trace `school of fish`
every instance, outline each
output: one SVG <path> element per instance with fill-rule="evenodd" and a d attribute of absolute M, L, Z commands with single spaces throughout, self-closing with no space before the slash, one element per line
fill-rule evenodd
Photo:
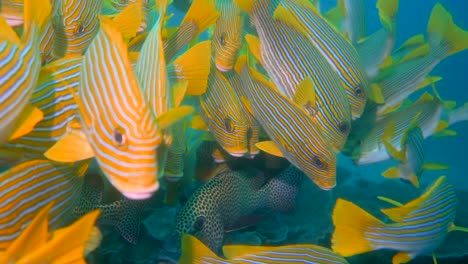
<path fill-rule="evenodd" d="M 420 178 L 425 170 L 446 170 L 449 166 L 425 160 L 424 139 L 431 137 L 456 136 L 456 131 L 449 129 L 453 124 L 468 120 L 468 102 L 461 106 L 441 98 L 434 84 L 443 77 L 429 75 L 441 61 L 468 48 L 468 32 L 458 26 L 449 11 L 439 2 L 433 7 L 425 33 L 411 37 L 399 47 L 395 47 L 399 0 L 376 0 L 381 29 L 368 35 L 364 0 L 338 0 L 336 7 L 322 13 L 319 0 L 0 0 L 0 161 L 3 171 L 0 175 L 0 263 L 86 263 L 86 256 L 98 247 L 103 239 L 100 224 L 111 224 L 128 243 L 137 244 L 143 211 L 158 192 L 164 193 L 164 203 L 169 206 L 180 206 L 175 219 L 177 240 L 181 250 L 180 263 L 348 263 L 345 257 L 381 249 L 396 250 L 392 263 L 406 263 L 418 256 L 433 253 L 451 231 L 468 231 L 455 225 L 457 197 L 454 188 L 445 176 L 438 177 L 418 198 L 405 203 L 379 196 L 395 207 L 381 210 L 389 219 L 382 221 L 350 201 L 338 197 L 332 215 L 334 228 L 330 248 L 309 244 L 248 246 L 224 244 L 224 233 L 254 225 L 274 213 L 292 211 L 302 182 L 308 179 L 325 192 L 337 187 L 337 154 L 345 154 L 358 166 L 394 159 L 397 165 L 382 172 L 383 177 L 410 182 L 419 194 Z M 179 26 L 169 26 L 174 19 L 169 8 L 186 8 Z M 202 184 L 183 204 L 182 193 L 195 181 Z M 414 101 L 414 93 L 425 88 L 418 99 Z M 263 168 L 252 164 L 257 160 L 263 160 Z M 239 159 L 249 165 L 239 166 Z"/>

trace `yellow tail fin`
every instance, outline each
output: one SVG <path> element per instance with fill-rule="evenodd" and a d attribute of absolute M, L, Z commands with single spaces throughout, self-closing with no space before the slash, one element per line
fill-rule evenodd
<path fill-rule="evenodd" d="M 142 4 L 141 0 L 129 4 L 128 6 L 113 19 L 113 21 L 118 30 L 126 40 L 135 37 L 138 31 L 143 19 L 143 15 Z"/>
<path fill-rule="evenodd" d="M 219 15 L 219 13 L 216 9 L 215 5 L 215 1 L 209 0 L 194 0 L 181 24 L 193 22 L 197 25 L 197 35 L 207 29 L 210 25 L 214 24 Z"/>
<path fill-rule="evenodd" d="M 186 94 L 191 95 L 199 95 L 203 94 L 206 90 L 207 85 L 208 81 L 208 76 L 210 71 L 211 59 L 211 41 L 204 41 L 199 43 L 177 58 L 173 63 L 173 65 L 176 70 L 177 78 L 185 80 L 188 82 Z"/>
<path fill-rule="evenodd" d="M 454 54 L 468 48 L 468 31 L 463 30 L 454 23 L 452 15 L 444 8 L 442 4 L 437 3 L 433 9 L 429 21 L 427 31 L 429 35 L 436 35 L 444 41 L 449 45 L 449 50 L 447 56 Z"/>
<path fill-rule="evenodd" d="M 204 258 L 209 259 L 224 260 L 219 257 L 213 252 L 205 245 L 199 240 L 195 237 L 187 234 L 182 235 L 182 254 L 179 260 L 178 264 L 183 264 L 200 263 Z"/>
<path fill-rule="evenodd" d="M 396 21 L 396 18 L 399 6 L 399 0 L 379 0 L 377 3 L 377 7 L 379 11 L 379 16 L 382 23 L 387 29 L 392 30 Z"/>
<path fill-rule="evenodd" d="M 25 28 L 25 32 L 28 32 L 33 24 L 38 24 L 39 28 L 43 28 L 50 15 L 52 11 L 52 6 L 51 8 L 50 0 L 25 0 L 24 5 L 24 14 Z"/>
<path fill-rule="evenodd" d="M 335 228 L 332 238 L 332 250 L 338 253 L 345 257 L 370 251 L 374 249 L 370 243 L 364 236 L 365 230 L 369 227 L 383 227 L 384 224 L 361 208 L 353 203 L 342 199 L 338 199 L 334 208 L 332 217 Z"/>

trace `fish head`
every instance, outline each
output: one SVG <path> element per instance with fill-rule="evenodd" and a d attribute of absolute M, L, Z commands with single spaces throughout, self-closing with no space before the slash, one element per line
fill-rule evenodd
<path fill-rule="evenodd" d="M 99 16 L 101 7 L 100 2 L 102 1 L 87 0 L 83 1 L 71 0 L 64 0 L 57 6 L 52 19 L 52 25 L 55 31 L 54 48 L 53 52 L 54 56 L 59 58 L 69 54 L 81 55 L 89 45 L 99 30 Z"/>
<path fill-rule="evenodd" d="M 239 15 L 231 16 L 225 15 L 227 16 L 220 16 L 217 21 L 215 26 L 213 38 L 214 55 L 214 59 L 217 69 L 223 72 L 226 72 L 232 69 L 236 60 L 238 51 L 242 48 L 242 20 Z"/>
<path fill-rule="evenodd" d="M 296 166 L 300 169 L 320 188 L 324 190 L 330 190 L 336 186 L 336 155 L 332 152 L 325 152 L 321 153 L 305 153 L 307 159 L 301 162 Z"/>
<path fill-rule="evenodd" d="M 130 199 L 145 199 L 150 197 L 159 188 L 158 175 L 158 158 L 159 148 L 162 143 L 162 136 L 155 123 L 150 120 L 145 122 L 146 118 L 138 119 L 121 119 L 117 122 L 106 123 L 105 118 L 99 118 L 95 125 L 89 128 L 88 138 L 95 155 L 97 161 L 105 175 L 112 185 L 118 189 L 123 195 Z"/>

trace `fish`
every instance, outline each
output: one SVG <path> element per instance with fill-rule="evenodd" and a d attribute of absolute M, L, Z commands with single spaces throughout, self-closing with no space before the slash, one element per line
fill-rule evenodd
<path fill-rule="evenodd" d="M 341 34 L 330 25 L 314 6 L 306 0 L 296 0 L 284 2 L 281 6 L 283 9 L 278 8 L 275 12 L 275 18 L 291 25 L 303 32 L 319 51 L 338 75 L 345 90 L 351 107 L 352 117 L 354 120 L 362 114 L 367 98 L 367 93 L 373 100 L 376 96 L 369 89 L 369 85 L 364 71 L 362 71 L 358 55 L 352 44 Z M 279 0 L 274 1 L 280 2 Z"/>
<path fill-rule="evenodd" d="M 371 129 L 363 127 L 368 130 L 368 134 L 356 140 L 358 142 L 351 154 L 355 163 L 359 165 L 370 164 L 390 159 L 389 149 L 384 144 L 384 132 L 388 126 L 392 126 L 392 130 L 386 138 L 387 146 L 391 145 L 397 151 L 401 151 L 401 140 L 413 122 L 417 122 L 421 130 L 424 139 L 434 134 L 438 133 L 447 129 L 448 125 L 443 117 L 444 109 L 444 103 L 439 95 L 432 96 L 430 93 L 426 92 L 415 102 L 403 109 L 387 114 L 377 121 Z"/>
<path fill-rule="evenodd" d="M 80 194 L 82 183 L 81 179 L 89 166 L 89 161 L 80 162 L 73 166 L 65 164 L 58 164 L 45 159 L 33 159 L 21 163 L 0 174 L 0 215 L 2 216 L 0 222 L 0 249 L 7 249 L 21 233 L 29 222 L 33 219 L 35 215 L 49 203 L 53 202 L 49 215 L 48 225 L 51 230 L 58 228 L 67 223 L 73 204 Z"/>
<path fill-rule="evenodd" d="M 191 5 L 180 25 L 173 33 L 169 35 L 166 41 L 164 41 L 164 48 L 166 61 L 169 62 L 187 45 L 210 26 L 215 23 L 220 13 L 216 9 L 215 2 L 212 0 L 194 0 Z"/>
<path fill-rule="evenodd" d="M 31 131 L 35 124 L 43 118 L 43 113 L 38 109 L 29 104 L 34 88 L 39 77 L 41 62 L 39 52 L 39 40 L 42 28 L 44 24 L 51 12 L 51 7 L 48 0 L 38 1 L 28 1 L 25 2 L 24 12 L 25 22 L 24 32 L 20 40 L 19 38 L 3 17 L 0 17 L 0 92 L 0 144 L 23 135 Z"/>
<path fill-rule="evenodd" d="M 283 157 L 303 171 L 316 185 L 325 190 L 333 188 L 336 184 L 336 156 L 332 148 L 322 133 L 322 130 L 317 121 L 295 103 L 281 94 L 271 82 L 269 82 L 262 76 L 247 65 L 243 65 L 241 74 L 243 86 L 247 98 L 242 101 L 254 116 L 268 135 L 271 141 L 263 141 L 256 144 L 256 147 L 272 155 Z"/>
<path fill-rule="evenodd" d="M 379 220 L 352 202 L 339 198 L 334 206 L 332 218 L 335 228 L 332 237 L 332 250 L 345 257 L 366 252 L 382 249 L 391 249 L 399 252 L 392 259 L 392 264 L 405 263 L 420 255 L 431 253 L 441 244 L 448 233 L 459 229 L 454 224 L 456 213 L 457 196 L 454 189 L 445 176 L 441 176 L 436 180 L 419 197 L 405 204 L 395 207 L 380 210 L 393 222 L 386 223 Z M 352 219 L 348 215 L 353 215 Z"/>
<path fill-rule="evenodd" d="M 426 43 L 426 42 L 425 38 L 423 34 L 418 34 L 411 37 L 404 42 L 399 48 L 392 51 L 391 56 L 387 57 L 387 61 L 385 65 L 381 65 L 382 68 L 384 68 L 397 64 L 404 58 L 409 54 Z"/>
<path fill-rule="evenodd" d="M 236 96 L 235 92 L 228 79 L 216 67 L 212 67 L 208 80 L 208 86 L 206 92 L 200 96 L 200 113 L 213 135 L 226 152 L 233 157 L 242 157 L 248 153 L 249 138 L 248 137 L 249 125 L 246 114 L 242 109 L 240 98 Z"/>
<path fill-rule="evenodd" d="M 56 60 L 41 68 L 38 81 L 29 103 L 40 110 L 43 114 L 43 118 L 34 127 L 30 132 L 16 139 L 11 140 L 0 147 L 0 156 L 4 159 L 13 159 L 17 160 L 26 159 L 33 159 L 42 158 L 44 153 L 56 143 L 69 129 L 69 123 L 78 118 L 78 108 L 70 91 L 77 92 L 79 85 L 81 65 L 82 58 L 78 56 Z"/>
<path fill-rule="evenodd" d="M 98 32 L 100 23 L 99 22 L 99 17 L 102 4 L 102 0 L 95 1 L 93 0 L 86 0 L 82 1 L 76 0 L 59 0 L 55 2 L 53 14 L 51 21 L 54 31 L 54 37 L 52 55 L 55 58 L 61 58 L 71 54 L 82 55 Z"/>
<path fill-rule="evenodd" d="M 49 231 L 47 225 L 47 214 L 53 205 L 49 204 L 39 211 L 22 233 L 11 245 L 6 251 L 0 252 L 0 258 L 3 263 L 38 263 L 42 262 L 53 263 L 65 262 L 76 263 L 84 263 L 86 254 L 93 250 L 100 244 L 101 240 L 100 231 L 94 225 L 95 221 L 99 214 L 99 210 L 91 212 L 68 227 L 61 228 L 52 232 Z"/>
<path fill-rule="evenodd" d="M 140 12 L 142 13 L 142 18 L 140 24 L 138 28 L 138 32 L 145 31 L 148 27 L 148 25 L 152 25 L 150 18 L 150 13 L 152 10 L 151 6 L 155 4 L 155 1 L 143 0 L 131 0 L 127 1 L 109 0 L 103 0 L 101 14 L 110 16 L 114 16 L 117 14 L 122 12 L 129 6 L 136 3 L 139 5 Z"/>
<path fill-rule="evenodd" d="M 262 173 L 254 170 L 230 171 L 225 171 L 215 176 L 196 191 L 192 195 L 186 203 L 176 215 L 176 230 L 178 235 L 189 234 L 194 235 L 210 248 L 213 252 L 220 252 L 223 242 L 224 234 L 225 230 L 235 229 L 238 226 L 241 219 L 249 216 L 261 209 L 267 209 L 279 211 L 288 211 L 294 208 L 296 194 L 302 179 L 302 173 L 292 166 L 264 184 L 264 178 Z M 238 197 L 238 199 L 232 199 L 232 197 Z"/>
<path fill-rule="evenodd" d="M 428 43 L 414 50 L 393 67 L 388 67 L 377 76 L 372 82 L 373 87 L 377 85 L 382 92 L 385 103 L 377 107 L 377 112 L 379 115 L 398 106 L 402 101 L 417 90 L 426 86 L 432 82 L 431 78 L 426 82 L 427 76 L 438 63 L 445 58 L 468 48 L 468 31 L 463 30 L 454 23 L 452 15 L 444 8 L 442 4 L 438 3 L 433 7 L 427 28 L 427 37 Z"/>
<path fill-rule="evenodd" d="M 345 9 L 340 12 L 344 13 L 342 31 L 349 39 L 351 43 L 356 43 L 360 40 L 367 36 L 367 27 L 368 19 L 367 12 L 366 1 L 360 0 L 340 0 L 338 6 L 343 9 Z"/>
<path fill-rule="evenodd" d="M 317 120 L 325 137 L 336 152 L 340 151 L 344 144 L 350 129 L 351 113 L 350 104 L 338 75 L 308 38 L 295 28 L 282 21 L 274 19 L 271 9 L 275 7 L 270 0 L 263 0 L 251 1 L 237 0 L 237 4 L 248 13 L 259 34 L 259 38 L 249 34 L 245 38 L 250 50 L 265 69 L 275 85 L 285 96 L 291 99 L 296 98 L 298 104 L 308 112 L 310 116 Z"/>
<path fill-rule="evenodd" d="M 227 245 L 223 246 L 223 252 L 226 259 L 218 256 L 199 240 L 195 237 L 187 234 L 182 236 L 182 254 L 179 260 L 180 264 L 197 263 L 250 263 L 254 262 L 259 263 L 289 263 L 293 262 L 308 263 L 340 263 L 344 264 L 348 263 L 345 259 L 327 248 L 311 244 L 304 244 L 277 246 L 261 246 L 239 245 Z"/>
<path fill-rule="evenodd" d="M 159 188 L 158 175 L 158 148 L 163 140 L 161 131 L 192 112 L 191 108 L 175 109 L 156 118 L 149 101 L 145 98 L 139 83 L 131 68 L 126 47 L 120 34 L 112 24 L 107 21 L 102 21 L 100 30 L 90 45 L 84 56 L 80 73 L 81 79 L 78 93 L 73 95 L 79 109 L 80 121 L 74 124 L 75 130 L 61 138 L 56 144 L 45 153 L 45 157 L 62 162 L 71 162 L 95 157 L 100 167 L 111 183 L 125 196 L 131 199 L 147 199 Z M 76 151 L 77 144 L 81 146 L 80 151 Z M 99 107 L 105 104 L 109 107 Z"/>
<path fill-rule="evenodd" d="M 420 127 L 414 121 L 409 127 L 407 131 L 401 140 L 401 150 L 397 151 L 386 139 L 387 138 L 391 139 L 395 127 L 393 123 L 388 126 L 384 132 L 384 143 L 387 149 L 391 149 L 390 154 L 393 158 L 398 159 L 398 167 L 391 167 L 382 173 L 383 176 L 389 178 L 399 178 L 409 182 L 419 189 L 419 179 L 424 170 L 433 170 L 448 169 L 448 167 L 442 164 L 425 162 L 425 152 L 423 144 L 424 138 Z"/>
<path fill-rule="evenodd" d="M 385 60 L 392 51 L 394 47 L 396 38 L 397 18 L 399 7 L 399 0 L 378 0 L 376 6 L 379 11 L 379 18 L 382 24 L 382 28 L 355 43 L 355 46 L 360 58 L 361 64 L 370 80 L 376 77 L 380 71 L 380 65 L 385 62 Z M 376 86 L 371 86 L 371 89 L 377 93 L 382 93 Z M 379 95 L 379 100 L 374 102 L 383 103 L 384 99 Z"/>
<path fill-rule="evenodd" d="M 218 71 L 226 72 L 233 69 L 237 56 L 243 44 L 242 42 L 243 30 L 243 20 L 240 13 L 241 11 L 239 7 L 233 1 L 225 0 L 216 0 L 216 9 L 219 10 L 219 16 L 215 24 L 214 32 L 212 37 L 213 53 L 214 62 Z"/>
<path fill-rule="evenodd" d="M 1 16 L 6 19 L 7 23 L 11 26 L 19 26 L 23 24 L 24 22 L 24 0 L 2 0 L 0 3 L 0 16 Z"/>

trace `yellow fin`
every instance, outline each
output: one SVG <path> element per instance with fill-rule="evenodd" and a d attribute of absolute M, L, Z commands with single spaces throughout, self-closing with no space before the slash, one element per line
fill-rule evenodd
<path fill-rule="evenodd" d="M 449 169 L 449 166 L 445 165 L 446 164 L 431 162 L 433 163 L 424 163 L 422 167 L 423 170 L 444 170 Z"/>
<path fill-rule="evenodd" d="M 52 233 L 52 238 L 44 245 L 39 247 L 35 250 L 19 260 L 18 263 L 82 263 L 84 260 L 84 245 L 89 238 L 94 226 L 94 224 L 101 210 L 95 210 L 88 213 L 69 226 L 57 230 Z"/>
<path fill-rule="evenodd" d="M 464 227 L 460 227 L 455 225 L 455 224 L 452 223 L 449 228 L 449 232 L 456 231 L 464 232 L 468 232 L 468 228 Z"/>
<path fill-rule="evenodd" d="M 43 112 L 38 108 L 32 105 L 28 104 L 21 114 L 19 118 L 16 123 L 12 133 L 10 135 L 8 140 L 13 140 L 27 134 L 33 130 L 34 126 L 42 120 L 44 116 Z"/>
<path fill-rule="evenodd" d="M 101 232 L 98 227 L 94 227 L 90 235 L 90 236 L 86 242 L 84 250 L 84 254 L 85 256 L 92 252 L 93 251 L 101 244 L 102 240 L 103 237 Z"/>
<path fill-rule="evenodd" d="M 340 30 L 342 22 L 343 22 L 343 15 L 342 11 L 338 5 L 328 10 L 324 15 L 324 16 L 329 23 L 333 25 L 336 29 Z"/>
<path fill-rule="evenodd" d="M 427 29 L 428 35 L 434 34 L 448 44 L 449 50 L 448 56 L 468 48 L 468 32 L 464 30 L 459 27 L 453 22 L 453 18 L 451 14 L 444 8 L 442 4 L 437 3 L 434 7 L 431 13 Z"/>
<path fill-rule="evenodd" d="M 43 28 L 45 25 L 52 11 L 52 6 L 51 8 L 50 0 L 24 0 L 24 10 L 25 32 L 27 32 L 29 27 L 35 23 L 40 27 L 38 28 Z"/>
<path fill-rule="evenodd" d="M 421 187 L 420 186 L 418 176 L 413 173 L 412 172 L 409 176 L 408 180 L 417 188 Z"/>
<path fill-rule="evenodd" d="M 294 16 L 294 15 L 283 6 L 279 5 L 274 12 L 273 17 L 277 20 L 289 25 L 298 31 L 305 36 L 308 36 L 308 33 L 300 23 Z"/>
<path fill-rule="evenodd" d="M 447 100 L 443 102 L 444 108 L 447 110 L 453 110 L 456 106 L 457 105 L 456 101 L 451 100 Z"/>
<path fill-rule="evenodd" d="M 434 100 L 434 98 L 430 93 L 426 92 L 418 98 L 415 102 L 414 104 L 416 104 L 424 102 L 430 102 Z"/>
<path fill-rule="evenodd" d="M 416 58 L 422 57 L 428 55 L 430 51 L 430 45 L 426 43 L 427 44 L 422 45 L 417 48 L 413 50 L 401 59 L 399 62 L 400 63 L 406 62 Z"/>
<path fill-rule="evenodd" d="M 264 65 L 263 61 L 261 57 L 261 45 L 260 40 L 256 36 L 249 34 L 248 33 L 245 37 L 245 39 L 249 48 L 250 51 L 258 62 L 260 62 L 260 64 Z"/>
<path fill-rule="evenodd" d="M 379 16 L 382 23 L 387 29 L 392 30 L 393 30 L 393 25 L 395 22 L 399 6 L 399 0 L 378 0 L 376 6 L 379 11 Z"/>
<path fill-rule="evenodd" d="M 379 115 L 385 115 L 393 112 L 397 110 L 401 107 L 402 103 L 398 103 L 393 106 L 389 107 L 388 107 Z"/>
<path fill-rule="evenodd" d="M 182 243 L 181 250 L 182 254 L 179 260 L 178 264 L 185 264 L 200 263 L 203 259 L 207 259 L 224 260 L 219 257 L 204 244 L 194 236 L 187 234 L 182 234 Z"/>
<path fill-rule="evenodd" d="M 20 236 L 13 241 L 7 249 L 2 259 L 6 263 L 11 263 L 16 262 L 21 257 L 27 254 L 35 249 L 39 246 L 45 244 L 48 238 L 48 215 L 50 210 L 52 206 L 52 203 L 50 203 L 42 208 L 28 225 L 22 232 Z"/>
<path fill-rule="evenodd" d="M 196 36 L 206 30 L 209 26 L 216 22 L 219 15 L 219 13 L 216 9 L 215 5 L 215 1 L 209 0 L 194 0 L 186 14 L 186 15 L 181 23 L 181 25 L 185 23 L 195 22 L 197 26 L 197 31 Z"/>
<path fill-rule="evenodd" d="M 278 157 L 283 157 L 284 159 L 284 155 L 277 145 L 272 141 L 263 141 L 255 144 L 256 147 L 261 150 L 267 153 Z"/>
<path fill-rule="evenodd" d="M 443 78 L 439 76 L 427 76 L 418 86 L 416 89 L 417 90 L 421 89 L 441 80 Z"/>
<path fill-rule="evenodd" d="M 438 138 L 452 136 L 456 136 L 457 134 L 457 132 L 453 130 L 445 129 L 440 131 L 439 131 L 431 136 L 434 136 L 432 137 Z"/>
<path fill-rule="evenodd" d="M 209 131 L 208 127 L 205 121 L 204 120 L 199 114 L 194 114 L 196 115 L 193 115 L 190 125 L 191 128 L 198 130 Z"/>
<path fill-rule="evenodd" d="M 20 40 L 17 34 L 16 33 L 10 26 L 7 22 L 7 20 L 2 16 L 0 16 L 0 41 L 2 41 L 6 40 L 16 45 L 20 45 Z"/>
<path fill-rule="evenodd" d="M 234 0 L 235 3 L 243 10 L 248 13 L 250 13 L 252 10 L 253 6 L 257 0 Z"/>
<path fill-rule="evenodd" d="M 369 98 L 373 101 L 378 104 L 384 104 L 385 100 L 381 88 L 378 84 L 373 83 L 370 85 L 370 89 Z"/>
<path fill-rule="evenodd" d="M 397 150 L 391 143 L 392 140 L 395 136 L 396 130 L 396 126 L 394 122 L 393 122 L 389 124 L 388 124 L 384 131 L 382 141 L 385 146 L 387 151 L 392 158 L 402 161 L 403 162 L 407 161 L 406 160 L 406 156 L 403 147 L 401 147 L 401 150 Z"/>
<path fill-rule="evenodd" d="M 255 116 L 254 113 L 254 112 L 250 103 L 247 99 L 247 98 L 243 96 L 240 98 L 242 103 L 247 111 L 248 112 L 249 112 L 251 116 Z"/>
<path fill-rule="evenodd" d="M 194 108 L 190 106 L 179 106 L 179 107 L 169 110 L 157 118 L 157 121 L 159 125 L 160 129 L 164 130 L 170 127 L 180 121 L 188 117 L 194 112 Z"/>
<path fill-rule="evenodd" d="M 424 35 L 422 34 L 417 34 L 405 41 L 396 51 L 409 47 L 414 46 L 421 45 L 425 43 Z"/>
<path fill-rule="evenodd" d="M 310 77 L 307 77 L 299 84 L 296 90 L 296 92 L 294 96 L 293 101 L 301 107 L 304 108 L 312 108 L 314 113 L 317 113 L 316 96 L 314 84 Z"/>
<path fill-rule="evenodd" d="M 377 198 L 382 201 L 384 201 L 398 207 L 401 206 L 403 206 L 403 204 L 390 198 L 382 196 L 378 196 Z"/>
<path fill-rule="evenodd" d="M 177 73 L 177 77 L 184 80 L 188 81 L 187 89 L 186 93 L 189 95 L 201 95 L 206 91 L 211 64 L 211 41 L 204 41 L 199 43 L 177 58 L 173 63 Z"/>
<path fill-rule="evenodd" d="M 88 141 L 86 136 L 83 130 L 79 129 L 69 129 L 69 131 L 61 138 L 50 148 L 44 153 L 44 156 L 51 160 L 59 162 L 74 162 L 87 159 L 94 157 L 94 152 L 91 146 Z"/>
<path fill-rule="evenodd" d="M 332 235 L 332 250 L 341 255 L 346 257 L 374 250 L 374 249 L 370 242 L 364 238 L 364 233 L 367 228 L 372 227 L 377 228 L 385 225 L 376 218 L 358 206 L 351 202 L 338 198 L 333 211 L 332 218 L 335 229 Z"/>
<path fill-rule="evenodd" d="M 382 177 L 383 176 L 387 178 L 392 179 L 399 178 L 400 174 L 399 169 L 395 167 L 392 167 L 388 169 L 382 173 Z"/>
<path fill-rule="evenodd" d="M 174 85 L 172 87 L 174 102 L 174 107 L 178 107 L 181 103 L 184 98 L 185 94 L 186 94 L 188 82 L 186 81 L 181 81 L 179 82 L 178 82 Z"/>
<path fill-rule="evenodd" d="M 248 60 L 247 55 L 243 54 L 238 57 L 236 62 L 234 66 L 234 71 L 239 75 L 241 75 L 242 70 L 244 67 L 244 66 L 248 64 Z"/>
<path fill-rule="evenodd" d="M 141 48 L 149 33 L 149 31 L 145 32 L 143 32 L 139 34 L 132 38 L 131 39 L 128 43 L 128 47 L 129 51 L 139 51 Z M 138 53 L 139 55 L 139 52 Z"/>
<path fill-rule="evenodd" d="M 408 254 L 410 253 L 404 252 L 400 252 L 398 253 L 392 257 L 392 264 L 401 264 L 409 262 L 413 257 Z"/>
<path fill-rule="evenodd" d="M 129 3 L 127 7 L 120 12 L 113 20 L 114 24 L 122 35 L 124 39 L 129 39 L 135 37 L 137 33 L 142 22 L 143 17 L 142 0 L 137 0 Z"/>

